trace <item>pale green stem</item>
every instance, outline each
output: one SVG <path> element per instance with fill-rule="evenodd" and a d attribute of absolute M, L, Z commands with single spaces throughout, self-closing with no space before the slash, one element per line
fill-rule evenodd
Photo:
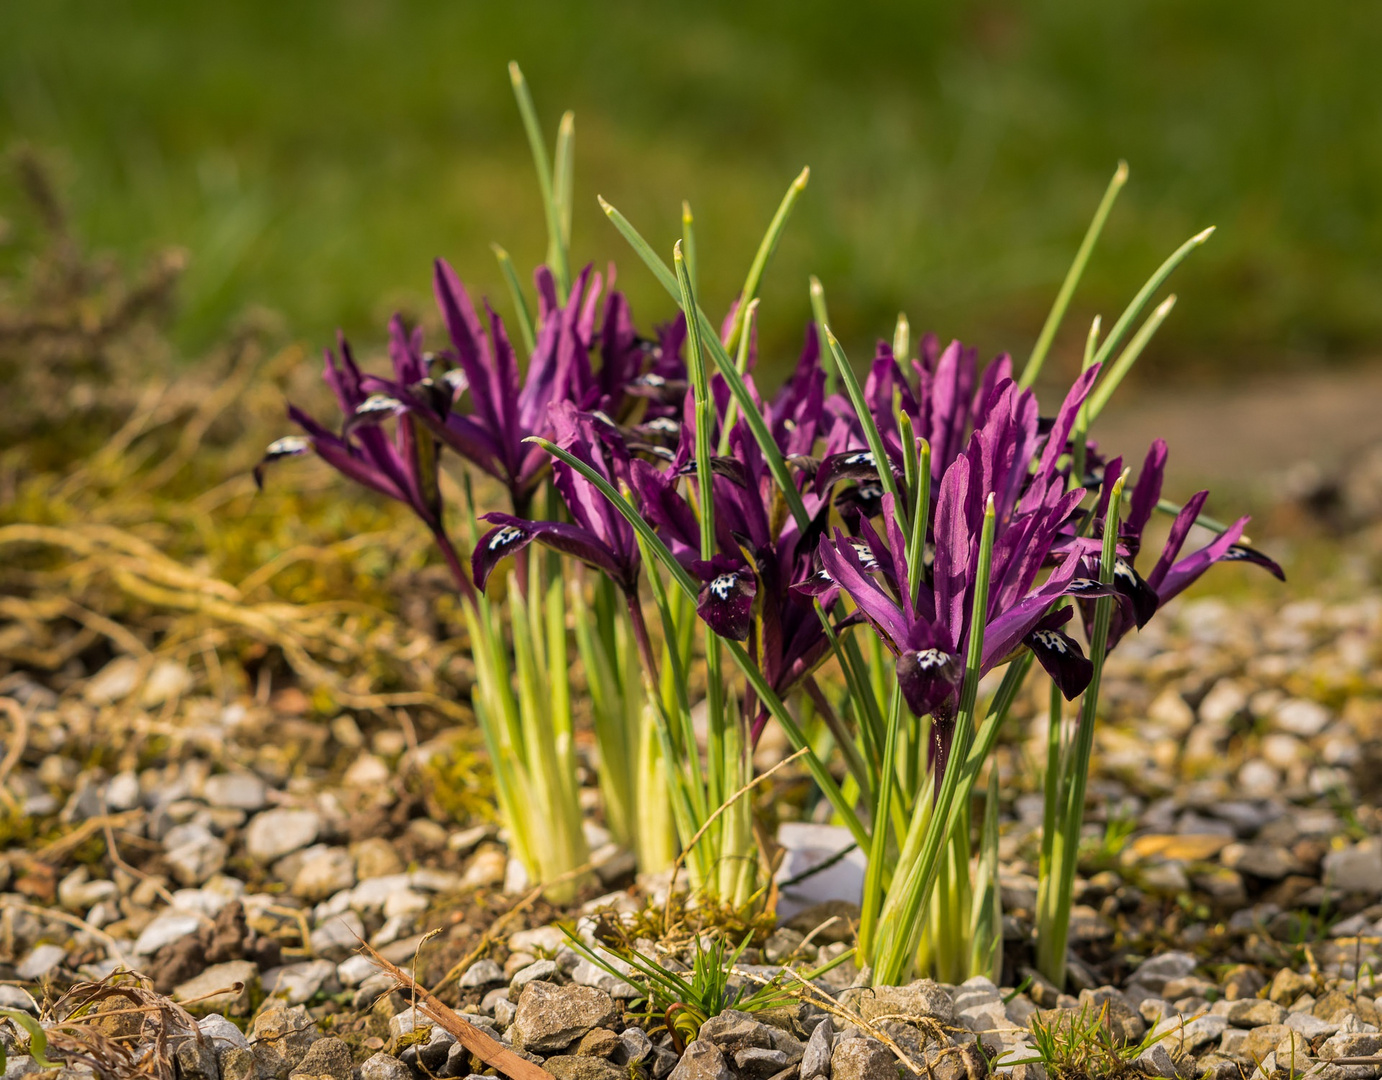
<path fill-rule="evenodd" d="M 1093 675 L 1083 697 L 1069 763 L 1062 768 L 1066 775 L 1060 825 L 1052 846 L 1051 876 L 1054 883 L 1045 891 L 1049 902 L 1046 910 L 1038 912 L 1037 953 L 1039 970 L 1058 987 L 1064 987 L 1066 972 L 1066 953 L 1085 797 L 1102 673 L 1111 618 L 1113 598 L 1106 595 L 1096 600 L 1094 625 L 1090 646 Z M 1114 483 L 1106 518 L 1099 580 L 1106 585 L 1111 585 L 1116 560 L 1119 514 L 1126 473 Z"/>
<path fill-rule="evenodd" d="M 1167 259 L 1144 285 L 1121 315 L 1096 355 L 1095 362 L 1103 364 L 1119 345 L 1149 300 L 1186 257 L 1205 242 L 1216 230 L 1212 225 L 1188 240 Z"/>
<path fill-rule="evenodd" d="M 564 304 L 570 287 L 570 275 L 567 249 L 563 242 L 563 234 L 560 211 L 556 200 L 552 172 L 540 124 L 529 88 L 518 64 L 512 61 L 508 67 L 512 85 L 535 165 L 548 231 L 548 245 L 547 262 L 555 279 L 559 302 Z"/>
<path fill-rule="evenodd" d="M 1102 374 L 1097 385 L 1084 406 L 1091 422 L 1097 418 L 1142 352 L 1170 313 L 1176 302 L 1176 296 L 1172 293 L 1155 309 L 1106 373 Z"/>
<path fill-rule="evenodd" d="M 905 313 L 899 313 L 896 321 L 892 347 L 894 357 L 900 365 L 905 365 L 910 356 L 910 323 Z"/>
<path fill-rule="evenodd" d="M 739 305 L 724 343 L 727 350 L 734 348 L 747 327 L 745 311 L 747 305 L 757 298 L 764 272 L 777 247 L 793 208 L 808 184 L 810 172 L 809 168 L 804 168 L 789 187 L 771 221 L 751 264 L 739 297 Z M 745 370 L 742 366 L 737 369 L 742 376 Z"/>
<path fill-rule="evenodd" d="M 798 527 L 804 530 L 808 528 L 811 520 L 791 472 L 747 386 L 704 312 L 698 307 L 685 313 L 689 325 L 694 322 L 699 325 L 703 345 L 713 360 L 717 370 L 726 383 L 754 437 Z M 600 204 L 609 218 L 672 297 L 680 304 L 682 300 L 682 292 L 676 276 L 621 213 L 601 197 Z"/>
<path fill-rule="evenodd" d="M 982 654 L 987 618 L 993 544 L 996 526 L 994 500 L 990 494 L 985 510 L 976 571 L 965 672 L 950 753 L 936 801 L 937 812 L 929 817 L 926 838 L 915 870 L 909 870 L 898 921 L 899 937 L 875 968 L 875 979 L 885 985 L 899 985 L 916 955 L 921 913 L 935 882 L 938 867 L 937 860 L 954 825 L 956 812 L 963 808 L 956 801 L 974 735 L 974 714 L 982 668 Z M 900 860 L 899 872 L 894 881 L 903 876 Z M 967 801 L 968 791 L 963 791 L 961 797 Z"/>
<path fill-rule="evenodd" d="M 867 444 L 874 459 L 876 470 L 885 492 L 893 496 L 895 515 L 904 536 L 911 534 L 906 503 L 901 497 L 879 430 L 860 386 L 839 343 L 827 325 L 824 329 L 826 343 L 840 381 L 844 384 L 859 422 L 863 428 Z"/>

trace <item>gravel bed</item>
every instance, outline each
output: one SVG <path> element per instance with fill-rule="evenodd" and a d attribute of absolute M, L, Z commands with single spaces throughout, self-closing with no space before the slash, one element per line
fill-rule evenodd
<path fill-rule="evenodd" d="M 153 1074 L 222 1080 L 462 1078 L 485 1066 L 430 1021 L 360 947 L 363 941 L 431 986 L 462 959 L 470 959 L 441 997 L 478 1028 L 562 1080 L 729 1080 L 894 1080 L 900 1066 L 952 1080 L 1001 1073 L 1039 1079 L 1033 1031 L 1101 1013 L 1114 1046 L 1163 1036 L 1129 1059 L 1127 1071 L 1159 1076 L 1374 1078 L 1382 1045 L 1373 973 L 1382 967 L 1382 672 L 1382 596 L 1361 590 L 1345 602 L 1232 607 L 1217 598 L 1186 599 L 1122 645 L 1109 664 L 1088 817 L 1091 851 L 1072 922 L 1071 994 L 1060 993 L 1030 970 L 1041 801 L 1030 774 L 1045 737 L 1036 708 L 999 752 L 1005 787 L 1001 877 L 1005 915 L 1005 981 L 862 990 L 852 961 L 829 972 L 799 1004 L 764 1014 L 722 1014 L 685 1047 L 639 1012 L 634 990 L 573 952 L 553 920 L 576 919 L 589 941 L 595 911 L 632 924 L 657 882 L 634 882 L 631 861 L 600 826 L 593 789 L 583 799 L 597 876 L 581 908 L 557 912 L 538 899 L 487 934 L 529 889 L 492 826 L 446 823 L 434 782 L 465 759 L 470 743 L 459 731 L 424 732 L 343 715 L 328 723 L 307 718 L 309 702 L 291 688 L 262 700 L 218 700 L 173 661 L 144 667 L 125 657 L 59 691 L 12 675 L 0 687 L 31 715 L 23 752 L 5 779 L 7 849 L 0 861 L 0 1003 L 55 1022 L 122 967 L 135 970 L 186 1019 L 170 1050 L 104 1000 L 89 1018 Z M 744 978 L 817 963 L 848 947 L 839 933 L 802 940 L 827 912 L 806 910 L 745 955 Z M 0 1022 L 9 1077 L 40 1071 L 21 1026 Z M 68 1052 L 60 1076 L 92 1075 L 98 1062 Z M 768 738 L 760 766 L 782 751 Z"/>

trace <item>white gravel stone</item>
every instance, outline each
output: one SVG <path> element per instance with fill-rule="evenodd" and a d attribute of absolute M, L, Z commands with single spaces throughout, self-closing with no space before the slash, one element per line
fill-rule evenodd
<path fill-rule="evenodd" d="M 368 956 L 358 954 L 348 958 L 337 965 L 337 976 L 343 986 L 350 987 L 358 986 L 374 975 L 379 973 L 382 969 Z"/>
<path fill-rule="evenodd" d="M 495 985 L 504 981 L 503 969 L 492 959 L 481 959 L 474 963 L 458 980 L 458 986 L 464 989 L 475 989 L 485 986 Z"/>
<path fill-rule="evenodd" d="M 558 968 L 555 961 L 548 959 L 542 959 L 526 966 L 515 973 L 510 983 L 510 987 L 515 994 L 530 982 L 537 980 L 548 981 L 555 981 L 558 973 Z"/>
<path fill-rule="evenodd" d="M 321 832 L 322 822 L 318 814 L 310 810 L 278 808 L 259 813 L 251 821 L 246 832 L 245 843 L 247 852 L 255 861 L 267 864 L 313 843 Z"/>
<path fill-rule="evenodd" d="M 509 937 L 508 946 L 511 952 L 543 953 L 554 954 L 567 940 L 565 934 L 556 926 L 543 926 L 514 933 Z"/>
<path fill-rule="evenodd" d="M 22 981 L 37 982 L 56 973 L 66 958 L 66 951 L 60 946 L 52 944 L 43 944 L 35 947 L 15 969 Z"/>
<path fill-rule="evenodd" d="M 381 912 L 385 903 L 392 894 L 409 888 L 411 877 L 407 874 L 396 874 L 359 882 L 349 893 L 349 906 L 363 915 Z"/>
<path fill-rule="evenodd" d="M 1238 785 L 1244 794 L 1254 797 L 1267 797 L 1277 792 L 1281 786 L 1281 778 L 1277 770 L 1263 760 L 1253 759 L 1244 763 L 1237 775 Z"/>
<path fill-rule="evenodd" d="M 166 860 L 179 883 L 188 887 L 201 885 L 224 867 L 229 854 L 229 846 L 203 826 L 191 823 L 172 828 L 164 839 Z"/>
<path fill-rule="evenodd" d="M 352 888 L 355 883 L 354 860 L 344 847 L 327 847 L 307 859 L 294 877 L 291 888 L 292 894 L 310 901 L 319 901 L 343 890 Z"/>
<path fill-rule="evenodd" d="M 141 955 L 151 955 L 166 945 L 197 932 L 202 924 L 204 917 L 175 909 L 171 909 L 159 915 L 147 925 L 136 940 L 133 947 L 134 951 Z"/>
<path fill-rule="evenodd" d="M 460 888 L 467 889 L 489 888 L 504 883 L 508 859 L 504 852 L 490 847 L 477 853 L 465 870 Z"/>
<path fill-rule="evenodd" d="M 1198 710 L 1199 717 L 1203 723 L 1213 726 L 1220 726 L 1228 723 L 1247 708 L 1248 694 L 1244 686 L 1235 679 L 1219 679 L 1201 701 Z"/>
<path fill-rule="evenodd" d="M 1327 853 L 1322 860 L 1325 887 L 1347 893 L 1382 894 L 1382 839 L 1371 837 L 1349 848 Z"/>
<path fill-rule="evenodd" d="M 1332 717 L 1330 710 L 1317 702 L 1304 699 L 1291 699 L 1278 706 L 1270 718 L 1273 726 L 1282 731 L 1310 739 L 1319 734 L 1330 724 Z"/>
<path fill-rule="evenodd" d="M 1138 1055 L 1137 1063 L 1146 1074 L 1166 1078 L 1173 1078 L 1177 1076 L 1175 1065 L 1168 1050 L 1160 1041 L 1148 1047 Z"/>
<path fill-rule="evenodd" d="M 137 775 L 131 771 L 125 771 L 115 775 L 107 786 L 105 795 L 107 808 L 113 812 L 122 812 L 134 809 L 140 805 L 142 800 L 142 793 Z"/>
<path fill-rule="evenodd" d="M 202 1034 L 210 1040 L 217 1051 L 233 1047 L 248 1049 L 250 1045 L 249 1040 L 238 1026 L 221 1014 L 213 1013 L 198 1020 L 197 1025 Z"/>
<path fill-rule="evenodd" d="M 420 892 L 409 888 L 397 890 L 391 893 L 384 902 L 383 911 L 386 918 L 393 918 L 402 916 L 419 915 L 426 911 L 430 902 L 427 896 Z"/>
<path fill-rule="evenodd" d="M 59 903 L 69 911 L 80 912 L 88 911 L 97 904 L 118 899 L 120 889 L 112 880 L 91 880 L 88 868 L 82 865 L 62 879 L 57 890 Z"/>
<path fill-rule="evenodd" d="M 290 1005 L 304 1004 L 322 991 L 331 992 L 330 986 L 337 981 L 337 965 L 328 960 L 318 959 L 279 967 L 263 974 L 262 981 L 265 994 L 283 999 Z"/>
<path fill-rule="evenodd" d="M 343 961 L 358 949 L 366 933 L 364 923 L 356 912 L 347 909 L 344 913 L 327 918 L 311 933 L 310 942 L 313 953 L 328 960 Z"/>
<path fill-rule="evenodd" d="M 1285 1025 L 1313 1042 L 1316 1038 L 1331 1036 L 1339 1032 L 1339 1024 L 1319 1018 L 1308 1012 L 1290 1012 L 1284 1021 Z"/>
<path fill-rule="evenodd" d="M 214 807 L 239 809 L 251 813 L 258 812 L 268 805 L 267 788 L 263 780 L 250 772 L 233 772 L 208 776 L 203 787 L 203 796 L 208 804 Z"/>
<path fill-rule="evenodd" d="M 141 667 L 140 662 L 133 657 L 121 656 L 110 661 L 86 683 L 83 689 L 83 696 L 88 703 L 95 705 L 111 704 L 127 697 L 138 685 Z"/>
<path fill-rule="evenodd" d="M 377 787 L 387 783 L 392 775 L 391 769 L 383 759 L 373 754 L 366 753 L 359 756 L 347 769 L 342 779 L 344 786 L 361 789 Z"/>
<path fill-rule="evenodd" d="M 191 690 L 195 682 L 194 676 L 184 664 L 171 660 L 162 660 L 155 664 L 144 681 L 140 699 L 141 703 L 148 708 L 156 707 L 171 699 L 181 696 Z"/>

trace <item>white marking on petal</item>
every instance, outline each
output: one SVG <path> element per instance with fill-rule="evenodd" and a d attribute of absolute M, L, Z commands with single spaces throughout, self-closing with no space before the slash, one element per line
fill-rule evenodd
<path fill-rule="evenodd" d="M 402 408 L 402 403 L 396 399 L 386 394 L 372 394 L 354 410 L 356 416 L 372 415 L 377 413 L 396 412 Z"/>
<path fill-rule="evenodd" d="M 862 465 L 875 466 L 875 460 L 872 451 L 863 451 L 852 454 L 844 459 L 843 464 L 847 466 L 858 466 Z"/>
<path fill-rule="evenodd" d="M 738 573 L 720 574 L 708 584 L 709 591 L 719 600 L 723 601 L 727 600 L 736 587 L 738 578 Z"/>
<path fill-rule="evenodd" d="M 1043 648 L 1057 653 L 1061 655 L 1068 655 L 1069 649 L 1062 635 L 1050 630 L 1037 630 L 1033 636 L 1036 643 Z"/>
<path fill-rule="evenodd" d="M 305 437 L 293 435 L 280 438 L 271 443 L 266 449 L 266 457 L 273 458 L 297 455 L 307 452 L 310 448 L 310 440 Z"/>
<path fill-rule="evenodd" d="M 924 671 L 943 668 L 949 663 L 950 655 L 939 649 L 932 648 L 918 651 L 913 654 L 919 668 Z"/>
<path fill-rule="evenodd" d="M 849 541 L 860 560 L 864 570 L 869 571 L 878 570 L 880 566 L 872 551 L 866 542 L 860 539 L 854 538 Z"/>
<path fill-rule="evenodd" d="M 519 527 L 511 525 L 507 525 L 499 529 L 491 539 L 488 545 L 489 551 L 496 551 L 513 543 L 525 536 L 525 530 Z"/>

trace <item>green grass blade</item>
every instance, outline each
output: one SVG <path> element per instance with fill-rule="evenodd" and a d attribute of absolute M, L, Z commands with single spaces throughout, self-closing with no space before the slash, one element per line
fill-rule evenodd
<path fill-rule="evenodd" d="M 509 72 L 515 96 L 536 168 L 548 231 L 548 245 L 547 262 L 555 278 L 559 300 L 564 303 L 570 287 L 570 273 L 562 238 L 560 214 L 555 195 L 552 171 L 540 125 L 529 88 L 518 64 L 510 61 Z"/>
<path fill-rule="evenodd" d="M 531 356 L 535 348 L 535 330 L 532 315 L 509 253 L 500 244 L 492 243 L 491 247 L 495 255 L 502 273 L 508 286 L 515 309 L 516 319 L 527 354 Z"/>
<path fill-rule="evenodd" d="M 809 296 L 820 349 L 825 351 L 825 329 L 830 322 L 823 287 L 820 281 L 814 274 L 809 279 Z M 827 366 L 825 391 L 827 397 L 837 390 L 835 371 Z"/>
<path fill-rule="evenodd" d="M 697 271 L 698 267 L 694 217 L 688 200 L 682 200 L 682 249 L 688 272 L 694 288 L 697 281 Z"/>
<path fill-rule="evenodd" d="M 910 538 L 911 532 L 907 507 L 897 487 L 890 461 L 886 453 L 881 436 L 862 390 L 838 341 L 826 324 L 824 328 L 825 342 L 839 378 L 844 385 L 864 432 L 867 444 L 874 458 L 878 475 L 885 492 L 893 496 L 896 519 L 904 536 Z"/>
<path fill-rule="evenodd" d="M 1104 363 L 1123 339 L 1149 300 L 1174 271 L 1192 252 L 1205 243 L 1214 232 L 1216 227 L 1211 226 L 1187 240 L 1166 260 L 1148 280 L 1124 311 L 1095 356 L 1095 363 Z"/>
<path fill-rule="evenodd" d="M 709 561 L 715 554 L 713 483 L 711 442 L 712 438 L 713 406 L 701 345 L 700 322 L 689 315 L 698 310 L 681 243 L 674 247 L 674 264 L 678 281 L 682 307 L 688 314 L 687 360 L 696 425 L 695 436 L 695 450 L 700 526 L 701 558 Z"/>
<path fill-rule="evenodd" d="M 887 809 L 890 805 L 896 780 L 896 753 L 902 701 L 900 693 L 895 686 L 890 705 L 888 724 L 875 813 L 872 822 L 872 836 L 861 900 L 861 915 L 858 936 L 859 949 L 866 955 L 871 955 L 877 919 L 883 898 L 885 864 L 887 860 L 888 818 Z"/>
<path fill-rule="evenodd" d="M 910 324 L 906 314 L 900 312 L 897 317 L 892 345 L 894 357 L 899 364 L 905 364 L 910 357 Z"/>
<path fill-rule="evenodd" d="M 574 115 L 570 110 L 563 114 L 559 124 L 554 158 L 553 181 L 553 197 L 559 228 L 559 238 L 565 259 L 569 260 L 572 227 L 574 191 Z"/>
<path fill-rule="evenodd" d="M 699 322 L 703 346 L 710 354 L 718 371 L 725 380 L 756 440 L 767 464 L 799 528 L 806 529 L 811 521 L 793 477 L 757 406 L 705 313 L 697 309 L 687 313 L 688 327 L 693 318 Z M 681 290 L 675 275 L 625 217 L 601 197 L 600 204 L 611 221 L 630 244 L 675 301 L 681 302 Z"/>
<path fill-rule="evenodd" d="M 745 318 L 746 331 L 740 335 L 735 362 L 737 370 L 741 372 L 746 370 L 749 350 L 759 299 L 755 298 L 748 303 Z M 719 455 L 727 455 L 729 451 L 731 434 L 739 413 L 737 399 L 731 398 L 728 404 L 724 418 L 718 450 Z"/>
<path fill-rule="evenodd" d="M 1094 673 L 1082 699 L 1075 739 L 1063 782 L 1064 805 L 1059 807 L 1060 825 L 1051 854 L 1051 881 L 1045 892 L 1048 903 L 1046 909 L 1038 912 L 1038 969 L 1059 988 L 1064 986 L 1066 971 L 1066 951 L 1078 851 L 1098 701 L 1114 598 L 1106 596 L 1096 600 L 1094 625 L 1089 648 Z M 1111 585 L 1117 554 L 1117 536 L 1122 497 L 1127 472 L 1114 485 L 1105 522 L 1099 581 Z"/>
<path fill-rule="evenodd" d="M 1106 373 L 1105 372 L 1084 407 L 1088 410 L 1090 423 L 1097 418 L 1144 349 L 1174 307 L 1177 299 L 1172 293 L 1160 304 L 1146 320 Z"/>
<path fill-rule="evenodd" d="M 745 306 L 756 298 L 765 270 L 778 245 L 792 211 L 808 183 L 810 171 L 808 166 L 794 179 L 780 203 L 759 246 L 747 275 L 740 295 L 738 308 L 725 343 L 727 351 L 734 349 L 745 326 Z"/>
<path fill-rule="evenodd" d="M 1038 376 L 1076 288 L 1111 210 L 1128 177 L 1127 162 L 1120 161 L 1078 249 L 1021 375 L 1018 382 L 1019 388 L 1025 389 L 1033 384 Z"/>
<path fill-rule="evenodd" d="M 992 494 L 986 505 L 978 555 L 964 682 L 962 686 L 950 756 L 935 803 L 936 810 L 927 821 L 925 840 L 915 865 L 904 874 L 901 865 L 894 881 L 906 881 L 896 932 L 885 955 L 879 957 L 875 977 L 884 985 L 900 985 L 915 955 L 920 930 L 922 910 L 934 887 L 944 850 L 956 822 L 962 815 L 974 777 L 965 775 L 974 738 L 974 719 L 987 614 L 996 518 Z"/>
<path fill-rule="evenodd" d="M 815 781 L 850 830 L 854 839 L 865 849 L 870 842 L 869 835 L 832 776 L 811 748 L 809 742 L 774 689 L 769 685 L 743 646 L 731 639 L 718 639 L 735 661 L 761 701 L 784 730 L 794 750 L 806 749 L 803 760 Z M 648 549 L 668 571 L 670 577 L 694 603 L 699 593 L 699 586 L 681 566 L 648 522 L 606 479 L 588 465 L 548 440 L 533 436 L 524 441 L 536 444 L 574 469 L 595 485 L 645 542 Z"/>

